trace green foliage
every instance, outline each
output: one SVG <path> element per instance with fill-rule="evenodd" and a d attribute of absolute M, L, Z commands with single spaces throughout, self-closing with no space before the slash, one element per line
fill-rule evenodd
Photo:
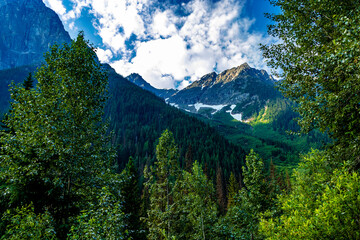
<path fill-rule="evenodd" d="M 8 209 L 2 216 L 1 221 L 7 223 L 6 227 L 5 232 L 0 239 L 15 240 L 21 239 L 25 240 L 40 239 L 56 239 L 56 234 L 54 228 L 54 222 L 49 212 L 46 212 L 37 214 L 34 212 L 34 208 L 32 204 L 20 207 L 13 210 Z"/>
<path fill-rule="evenodd" d="M 56 232 L 58 237 L 64 238 L 70 226 L 69 218 L 78 213 L 80 209 L 95 198 L 96 192 L 92 189 L 105 184 L 114 155 L 106 134 L 106 125 L 102 123 L 103 111 L 106 98 L 107 77 L 97 61 L 95 53 L 85 40 L 84 35 L 80 34 L 70 45 L 65 44 L 61 47 L 54 45 L 49 53 L 45 54 L 45 62 L 35 75 L 38 82 L 37 87 L 27 90 L 21 86 L 12 86 L 11 91 L 12 100 L 11 110 L 5 122 L 12 132 L 3 132 L 0 139 L 2 155 L 0 164 L 1 178 L 1 193 L 8 208 L 14 208 L 32 203 L 36 213 L 48 211 L 54 219 Z"/>
<path fill-rule="evenodd" d="M 263 161 L 259 158 L 257 154 L 252 151 L 246 158 L 246 168 L 243 166 L 243 180 L 245 185 L 235 197 L 235 203 L 228 211 L 225 217 L 220 220 L 217 226 L 216 231 L 218 235 L 221 239 L 255 239 L 262 238 L 258 232 L 258 226 L 261 215 L 265 212 L 270 210 L 274 205 L 274 200 L 269 187 L 265 181 L 265 176 L 263 173 L 264 168 Z"/>
<path fill-rule="evenodd" d="M 147 214 L 147 223 L 149 231 L 148 239 L 165 239 L 162 233 L 165 229 L 166 237 L 169 239 L 176 236 L 175 231 L 177 210 L 174 195 L 177 191 L 179 186 L 177 179 L 180 173 L 177 162 L 178 158 L 178 150 L 172 133 L 167 130 L 166 129 L 159 139 L 159 143 L 156 147 L 156 154 L 157 160 L 154 167 L 151 166 L 151 172 L 149 177 L 148 173 L 144 173 L 145 177 L 148 177 L 148 181 L 144 184 L 149 190 L 150 205 Z"/>
<path fill-rule="evenodd" d="M 338 159 L 348 159 L 351 163 L 352 168 L 356 169 L 360 167 L 359 149 L 360 117 L 359 104 L 360 100 L 358 79 L 360 50 L 359 40 L 360 32 L 358 25 L 360 18 L 360 9 L 357 1 L 343 1 L 329 0 L 325 1 L 309 0 L 273 0 L 273 4 L 281 9 L 280 14 L 269 15 L 270 19 L 274 20 L 275 24 L 269 27 L 269 34 L 283 41 L 262 47 L 265 57 L 269 59 L 270 66 L 282 69 L 284 79 L 281 83 L 280 89 L 288 97 L 298 103 L 297 109 L 301 116 L 299 123 L 304 132 L 318 128 L 323 131 L 328 131 L 338 147 L 335 152 L 339 153 Z"/>
<path fill-rule="evenodd" d="M 213 115 L 211 120 L 202 117 L 198 117 L 218 130 L 222 135 L 232 142 L 241 146 L 247 153 L 252 149 L 260 155 L 264 160 L 265 167 L 267 168 L 271 158 L 278 167 L 279 171 L 283 172 L 287 169 L 291 169 L 297 166 L 299 159 L 299 154 L 305 154 L 312 148 L 323 148 L 325 144 L 329 143 L 329 138 L 324 134 L 317 130 L 312 131 L 305 135 L 295 134 L 288 134 L 291 132 L 298 132 L 300 128 L 296 120 L 300 115 L 293 111 L 294 103 L 282 97 L 278 97 L 267 101 L 258 114 L 252 115 L 252 121 L 248 123 L 240 122 L 233 119 L 227 111 L 231 108 L 226 108 Z M 229 171 L 238 172 L 242 169 Z M 226 178 L 230 177 L 227 174 Z"/>
<path fill-rule="evenodd" d="M 195 161 L 191 170 L 191 172 L 184 171 L 183 176 L 181 190 L 180 194 L 176 197 L 180 198 L 180 206 L 182 213 L 186 218 L 186 223 L 182 227 L 183 230 L 182 239 L 214 239 L 213 225 L 216 223 L 218 212 L 215 197 L 215 191 L 212 182 L 208 180 L 201 167 L 197 161 Z"/>
<path fill-rule="evenodd" d="M 227 198 L 228 200 L 227 209 L 229 209 L 233 206 L 234 202 L 234 199 L 236 195 L 240 189 L 240 186 L 236 179 L 236 178 L 233 172 L 231 172 L 228 185 L 227 192 L 228 196 Z"/>
<path fill-rule="evenodd" d="M 117 194 L 112 193 L 108 187 L 103 187 L 97 197 L 97 204 L 91 204 L 90 207 L 82 211 L 79 216 L 77 216 L 75 223 L 71 228 L 68 240 L 69 239 L 113 239 L 129 239 L 127 228 L 127 226 L 125 223 L 125 215 L 122 210 L 121 200 L 121 196 Z"/>
<path fill-rule="evenodd" d="M 129 237 L 133 239 L 145 239 L 144 233 L 144 229 L 140 220 L 141 201 L 140 197 L 139 182 L 139 175 L 135 167 L 133 158 L 130 157 L 129 161 L 124 169 L 121 174 L 121 177 L 123 180 L 119 187 L 123 198 L 123 211 L 126 216 L 124 220 L 127 226 L 127 229 L 129 233 Z"/>
<path fill-rule="evenodd" d="M 279 201 L 281 209 L 283 213 L 280 217 L 268 219 L 262 219 L 260 226 L 262 233 L 269 239 L 360 239 L 359 215 L 360 213 L 360 196 L 359 192 L 360 186 L 360 178 L 357 172 L 349 172 L 345 166 L 339 168 L 335 168 L 335 164 L 327 152 L 312 151 L 309 155 L 305 156 L 299 167 L 294 173 L 295 179 L 293 189 L 290 194 L 281 196 Z"/>

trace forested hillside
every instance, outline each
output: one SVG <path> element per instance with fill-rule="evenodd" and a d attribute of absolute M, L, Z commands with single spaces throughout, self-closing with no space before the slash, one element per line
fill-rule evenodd
<path fill-rule="evenodd" d="M 222 168 L 226 177 L 230 177 L 230 172 L 239 173 L 244 162 L 245 152 L 238 146 L 229 143 L 224 137 L 217 133 L 214 129 L 195 118 L 191 117 L 177 109 L 167 104 L 163 100 L 131 83 L 121 76 L 117 74 L 111 68 L 109 71 L 109 94 L 110 98 L 107 105 L 105 119 L 109 119 L 110 124 L 110 128 L 114 133 L 113 143 L 117 145 L 119 150 L 118 163 L 121 169 L 126 163 L 131 155 L 136 158 L 135 162 L 142 170 L 146 164 L 152 164 L 155 160 L 154 150 L 157 143 L 156 141 L 164 130 L 168 129 L 174 133 L 174 137 L 179 147 L 180 158 L 178 160 L 181 166 L 185 168 L 187 160 L 191 162 L 198 160 L 206 168 L 205 172 L 213 178 L 216 174 L 216 168 Z"/>

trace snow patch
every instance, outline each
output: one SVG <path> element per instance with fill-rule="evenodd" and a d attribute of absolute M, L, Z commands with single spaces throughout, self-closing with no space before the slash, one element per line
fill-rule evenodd
<path fill-rule="evenodd" d="M 241 113 L 237 114 L 234 114 L 230 113 L 231 116 L 235 119 L 239 121 L 242 121 L 242 114 Z"/>
<path fill-rule="evenodd" d="M 174 107 L 178 108 L 180 107 L 176 104 L 174 103 L 170 103 L 168 104 Z"/>
<path fill-rule="evenodd" d="M 232 105 L 230 106 L 231 110 L 227 110 L 226 112 L 227 112 L 235 119 L 239 121 L 242 121 L 242 115 L 241 113 L 237 114 L 232 114 L 232 112 L 236 106 L 237 105 Z"/>
<path fill-rule="evenodd" d="M 209 105 L 201 103 L 197 103 L 195 104 L 194 105 L 194 106 L 197 112 L 198 111 L 199 111 L 200 108 L 211 108 L 215 110 L 217 110 L 211 114 L 214 114 L 219 111 L 226 106 L 228 105 Z"/>

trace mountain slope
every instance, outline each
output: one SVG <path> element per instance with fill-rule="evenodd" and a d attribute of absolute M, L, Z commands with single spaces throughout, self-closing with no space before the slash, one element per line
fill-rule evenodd
<path fill-rule="evenodd" d="M 154 155 L 156 142 L 162 132 L 167 129 L 173 132 L 176 141 L 180 149 L 180 162 L 185 168 L 185 155 L 191 147 L 192 160 L 198 160 L 206 166 L 207 172 L 210 176 L 215 176 L 217 167 L 221 167 L 225 172 L 226 178 L 231 171 L 239 173 L 243 164 L 245 153 L 241 148 L 230 143 L 213 129 L 208 125 L 197 119 L 188 115 L 177 109 L 166 104 L 164 100 L 146 91 L 131 83 L 111 69 L 109 69 L 109 92 L 111 97 L 106 109 L 106 117 L 110 118 L 110 126 L 115 133 L 114 139 L 119 145 L 119 164 L 124 164 L 130 155 L 137 156 L 137 160 L 140 167 L 155 160 Z"/>
<path fill-rule="evenodd" d="M 128 80 L 141 88 L 151 92 L 155 94 L 157 96 L 166 99 L 170 97 L 176 93 L 177 91 L 178 90 L 170 89 L 159 89 L 155 88 L 152 86 L 142 78 L 139 74 L 135 73 L 133 73 L 126 77 L 127 81 Z"/>
<path fill-rule="evenodd" d="M 60 44 L 64 42 L 70 42 L 70 36 L 65 30 L 57 14 L 50 9 L 46 7 L 44 3 L 40 0 L 0 0 L 0 19 L 1 23 L 0 28 L 0 70 L 26 65 L 38 64 L 43 58 L 43 54 L 49 50 L 50 46 L 56 43 Z"/>
<path fill-rule="evenodd" d="M 219 74 L 211 73 L 204 76 L 199 80 L 194 82 L 186 88 L 180 91 L 171 97 L 168 102 L 178 107 L 191 112 L 203 114 L 210 118 L 215 113 L 228 106 L 227 110 L 235 119 L 242 120 L 248 120 L 256 113 L 266 106 L 266 102 L 281 96 L 274 88 L 275 83 L 274 79 L 263 70 L 252 69 L 246 62 L 238 67 L 226 70 Z"/>

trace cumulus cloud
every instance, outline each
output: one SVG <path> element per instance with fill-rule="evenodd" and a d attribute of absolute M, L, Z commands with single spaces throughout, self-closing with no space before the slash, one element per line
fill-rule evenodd
<path fill-rule="evenodd" d="M 99 48 L 97 48 L 96 51 L 97 55 L 99 59 L 102 63 L 109 63 L 111 58 L 113 57 L 113 55 L 111 51 L 112 50 L 106 49 L 106 50 Z"/>
<path fill-rule="evenodd" d="M 146 81 L 158 88 L 183 88 L 203 75 L 213 71 L 219 72 L 246 62 L 256 68 L 269 70 L 266 65 L 259 49 L 259 43 L 268 43 L 274 40 L 259 33 L 249 31 L 255 20 L 242 16 L 243 6 L 244 1 L 234 0 L 224 0 L 213 3 L 209 0 L 192 0 L 181 5 L 182 11 L 187 14 L 180 14 L 172 7 L 158 7 L 158 1 L 150 0 L 123 0 L 119 1 L 105 0 L 73 0 L 74 8 L 66 13 L 61 6 L 61 0 L 44 0 L 53 6 L 59 14 L 69 19 L 77 17 L 85 7 L 89 9 L 90 13 L 95 17 L 93 23 L 96 32 L 101 38 L 104 46 L 97 51 L 100 60 L 111 64 L 117 72 L 125 76 L 135 72 L 143 76 Z"/>
<path fill-rule="evenodd" d="M 57 14 L 61 16 L 65 14 L 66 13 L 66 9 L 62 3 L 62 1 L 60 0 L 43 0 L 46 5 L 47 6 L 57 13 Z"/>

